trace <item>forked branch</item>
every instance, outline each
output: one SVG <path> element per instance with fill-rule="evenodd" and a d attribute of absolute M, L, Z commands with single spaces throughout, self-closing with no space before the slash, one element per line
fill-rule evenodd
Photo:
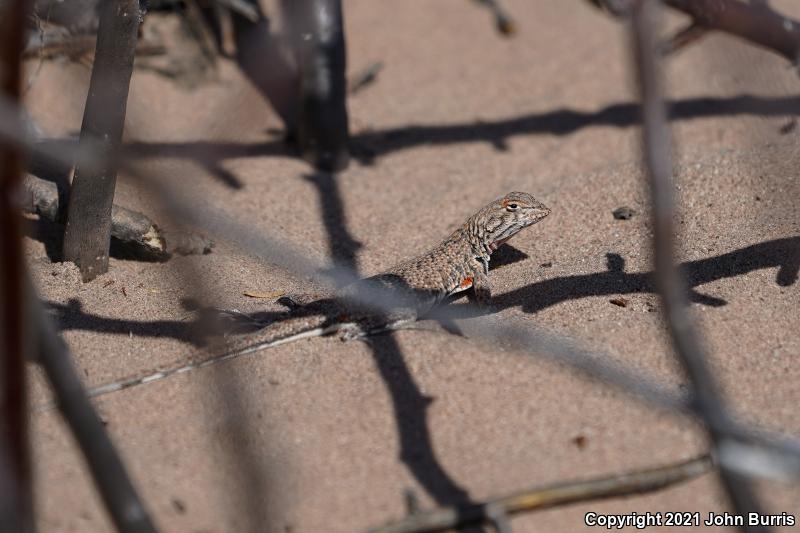
<path fill-rule="evenodd" d="M 671 38 L 666 46 L 667 52 L 694 41 L 707 31 L 720 31 L 736 36 L 756 45 L 766 48 L 786 58 L 795 65 L 800 57 L 800 22 L 783 15 L 770 7 L 766 1 L 746 2 L 739 0 L 663 0 L 664 4 L 689 16 L 692 20 L 690 25 Z M 640 0 L 587 0 L 593 5 L 619 17 L 626 17 L 630 15 L 634 6 Z"/>

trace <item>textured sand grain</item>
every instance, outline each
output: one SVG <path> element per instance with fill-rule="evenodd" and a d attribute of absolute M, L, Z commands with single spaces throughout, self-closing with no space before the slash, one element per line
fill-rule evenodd
<path fill-rule="evenodd" d="M 552 216 L 511 242 L 529 257 L 491 272 L 501 318 L 562 332 L 606 351 L 618 361 L 674 385 L 683 381 L 670 354 L 651 281 L 647 195 L 639 166 L 637 114 L 624 27 L 579 2 L 506 2 L 519 21 L 520 35 L 511 41 L 496 37 L 485 12 L 461 0 L 351 0 L 345 5 L 351 72 L 380 59 L 386 66 L 375 83 L 349 100 L 355 143 L 375 153 L 373 165 L 355 163 L 332 184 L 312 179 L 304 162 L 268 154 L 278 143 L 266 130 L 281 127 L 278 117 L 232 63 L 222 60 L 218 81 L 189 92 L 152 73 L 136 70 L 131 87 L 127 139 L 164 155 L 147 162 L 177 184 L 185 184 L 198 205 L 230 212 L 253 228 L 299 244 L 316 261 L 354 257 L 362 274 L 374 273 L 437 242 L 479 206 L 509 190 L 531 191 L 553 210 Z M 620 393 L 580 378 L 555 364 L 484 348 L 464 338 L 411 330 L 367 344 L 315 338 L 99 398 L 95 401 L 159 525 L 166 532 L 355 531 L 404 515 L 403 489 L 413 489 L 426 507 L 466 498 L 479 499 L 528 485 L 616 472 L 686 459 L 705 449 L 704 436 L 695 423 L 641 406 Z M 702 323 L 713 364 L 735 411 L 746 420 L 774 430 L 800 435 L 800 323 L 798 282 L 791 275 L 791 251 L 800 249 L 798 129 L 781 134 L 798 102 L 800 83 L 781 58 L 716 34 L 670 59 L 669 84 L 674 106 L 679 175 L 681 257 L 702 300 L 688 310 Z M 51 263 L 41 242 L 28 238 L 28 258 L 42 297 L 58 310 L 64 333 L 88 386 L 148 373 L 209 355 L 185 339 L 181 300 L 194 294 L 186 275 L 194 272 L 213 304 L 248 311 L 278 311 L 277 304 L 245 297 L 243 291 L 298 292 L 309 283 L 223 241 L 214 254 L 154 264 L 112 258 L 110 272 L 85 286 L 72 266 Z M 108 531 L 111 527 L 72 440 L 56 413 L 44 410 L 33 415 L 38 514 L 42 532 Z M 515 531 L 579 531 L 585 512 L 723 511 L 727 507 L 713 476 L 649 496 L 574 506 L 513 519 Z M 88 74 L 82 67 L 46 63 L 28 96 L 31 112 L 49 135 L 60 136 L 79 130 Z M 173 156 L 188 147 L 219 155 L 218 165 L 241 181 L 243 189 L 229 189 L 201 166 Z M 116 202 L 167 221 L 164 211 L 124 178 Z M 773 512 L 797 510 L 799 491 L 765 483 L 761 489 Z M 34 374 L 33 405 L 46 405 L 49 393 Z M 629 221 L 614 220 L 611 211 L 625 204 L 639 213 Z M 608 302 L 621 295 L 631 301 L 624 309 Z M 573 443 L 579 435 L 587 440 L 583 450 Z M 777 6 L 800 14 L 790 1 Z"/>

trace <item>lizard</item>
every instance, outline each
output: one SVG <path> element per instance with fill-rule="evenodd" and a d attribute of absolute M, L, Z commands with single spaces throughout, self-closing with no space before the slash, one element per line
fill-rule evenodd
<path fill-rule="evenodd" d="M 423 254 L 402 262 L 381 273 L 355 282 L 341 289 L 335 296 L 304 303 L 285 297 L 279 301 L 292 309 L 288 317 L 263 326 L 243 313 L 216 310 L 234 320 L 249 320 L 258 326 L 257 341 L 249 346 L 205 361 L 191 363 L 182 367 L 99 387 L 89 392 L 92 396 L 155 380 L 270 347 L 305 338 L 328 335 L 338 332 L 343 340 L 357 339 L 378 333 L 402 328 L 412 323 L 455 294 L 471 289 L 478 307 L 487 308 L 491 300 L 489 265 L 492 253 L 522 230 L 541 221 L 551 213 L 550 209 L 526 192 L 512 192 L 489 203 L 472 215 L 448 237 Z M 386 300 L 375 310 L 374 299 Z"/>

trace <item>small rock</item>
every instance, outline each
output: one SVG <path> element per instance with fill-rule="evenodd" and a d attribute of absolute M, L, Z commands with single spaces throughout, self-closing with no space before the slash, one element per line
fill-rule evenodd
<path fill-rule="evenodd" d="M 629 302 L 630 301 L 622 297 L 617 297 L 619 298 L 613 298 L 609 300 L 609 302 L 617 306 L 622 307 L 627 307 L 627 306 Z"/>
<path fill-rule="evenodd" d="M 612 212 L 614 219 L 619 220 L 626 220 L 631 219 L 635 214 L 636 216 L 636 211 L 631 208 L 626 206 L 623 206 L 616 209 Z"/>
<path fill-rule="evenodd" d="M 540 266 L 542 268 L 551 268 L 553 264 L 551 261 L 549 261 L 547 262 L 541 263 Z"/>
<path fill-rule="evenodd" d="M 180 514 L 184 514 L 186 510 L 186 507 L 183 501 L 177 498 L 172 498 L 171 503 L 176 512 Z"/>
<path fill-rule="evenodd" d="M 574 445 L 579 449 L 582 450 L 586 448 L 588 441 L 587 437 L 584 435 L 578 435 L 571 439 L 571 440 Z"/>

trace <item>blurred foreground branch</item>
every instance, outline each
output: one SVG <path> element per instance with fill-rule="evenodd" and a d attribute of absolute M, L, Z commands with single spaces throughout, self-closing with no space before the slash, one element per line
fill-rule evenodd
<path fill-rule="evenodd" d="M 653 469 L 587 480 L 533 487 L 500 497 L 491 498 L 484 502 L 460 506 L 447 507 L 413 514 L 402 520 L 383 526 L 367 530 L 368 533 L 418 533 L 444 530 L 478 523 L 495 522 L 497 517 L 555 507 L 574 503 L 653 492 L 697 477 L 711 470 L 712 462 L 708 455 L 683 462 Z"/>
<path fill-rule="evenodd" d="M 151 521 L 103 424 L 90 402 L 72 363 L 72 358 L 67 347 L 58 335 L 29 286 L 30 298 L 29 314 L 39 345 L 37 361 L 43 368 L 52 387 L 60 411 L 78 443 L 91 472 L 99 493 L 118 531 L 122 533 L 155 533 L 156 529 Z"/>
<path fill-rule="evenodd" d="M 24 262 L 21 235 L 21 217 L 13 202 L 15 193 L 21 178 L 22 154 L 10 145 L 0 145 L 0 532 L 29 533 L 35 531 L 30 454 L 31 450 L 28 435 L 29 420 L 25 362 L 29 339 L 24 322 L 24 291 L 22 281 Z M 27 14 L 27 2 L 23 0 L 12 0 L 0 4 L 0 97 L 18 108 L 21 95 L 21 71 L 20 56 L 23 43 L 24 22 Z"/>
<path fill-rule="evenodd" d="M 656 283 L 664 305 L 664 315 L 679 361 L 692 384 L 696 411 L 706 425 L 715 448 L 726 442 L 732 422 L 721 398 L 719 386 L 707 362 L 707 355 L 700 342 L 700 332 L 695 326 L 688 309 L 687 288 L 674 262 L 675 233 L 673 229 L 674 202 L 673 197 L 674 184 L 672 170 L 670 133 L 667 119 L 656 34 L 658 9 L 657 0 L 642 0 L 634 5 L 632 21 L 635 71 L 641 94 L 643 123 L 644 158 L 650 185 L 653 208 L 653 242 Z M 747 479 L 725 465 L 721 465 L 720 476 L 735 512 L 743 516 L 752 512 L 760 514 L 761 509 Z M 745 531 L 767 531 L 763 526 L 742 526 Z"/>

